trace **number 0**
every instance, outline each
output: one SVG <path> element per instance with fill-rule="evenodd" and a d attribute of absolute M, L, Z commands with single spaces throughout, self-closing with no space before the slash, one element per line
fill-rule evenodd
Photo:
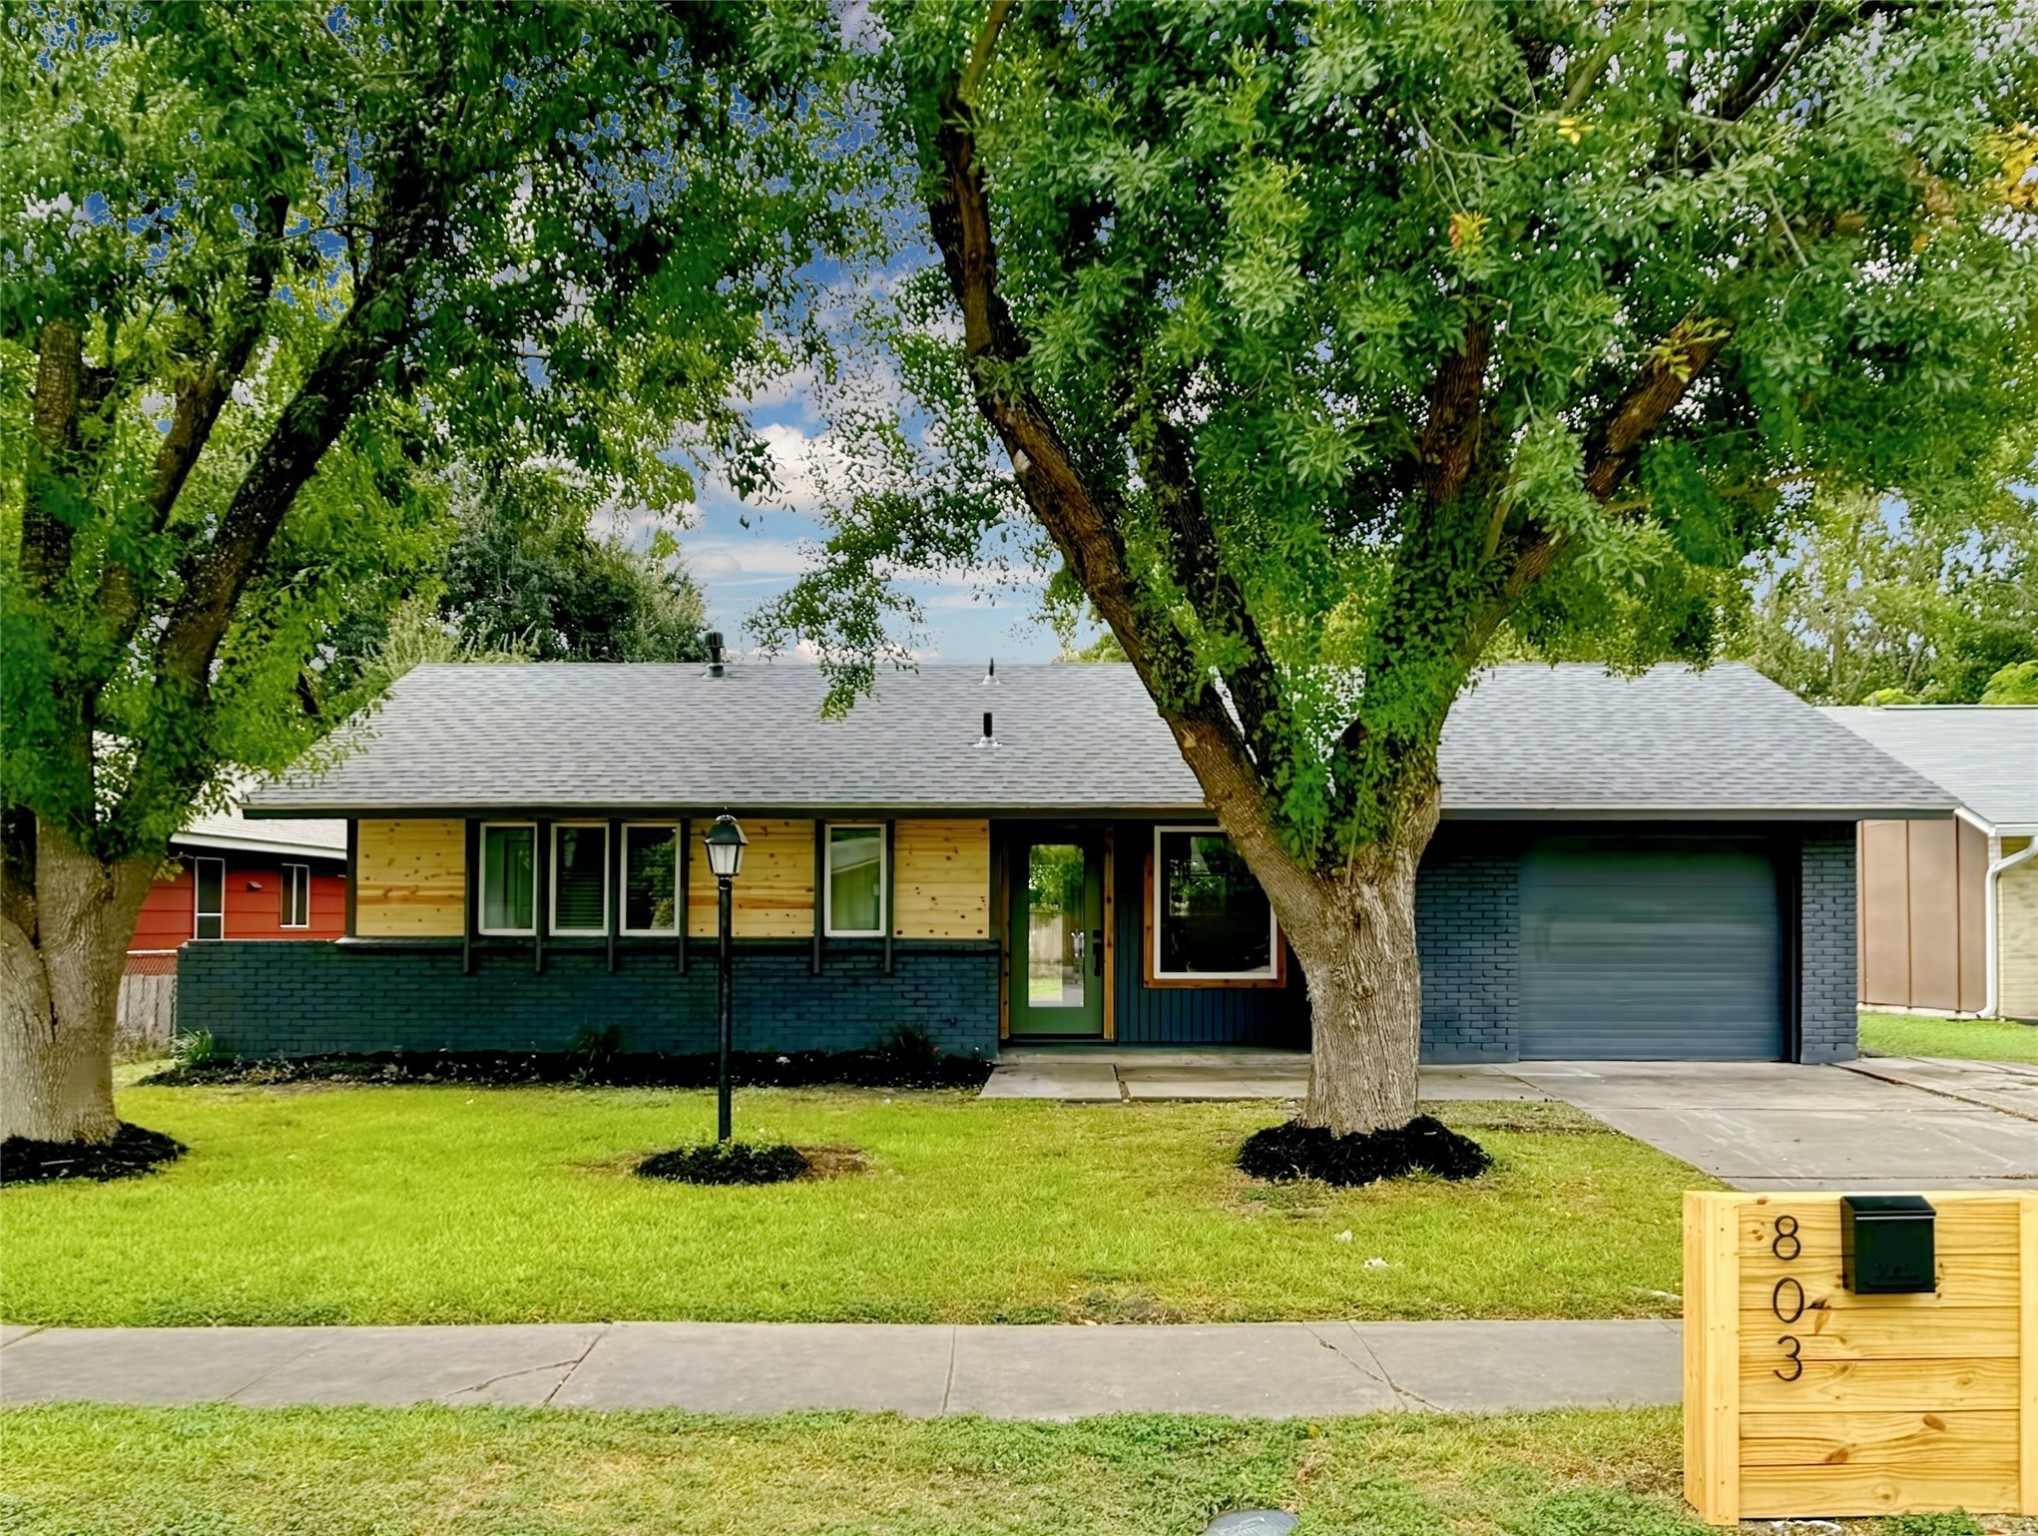
<path fill-rule="evenodd" d="M 1776 1282 L 1772 1292 L 1772 1310 L 1779 1319 L 1787 1323 L 1793 1323 L 1801 1317 L 1805 1309 L 1805 1295 L 1802 1285 L 1793 1277 L 1786 1276 Z M 1790 1288 L 1791 1298 L 1787 1312 L 1785 1298 L 1786 1288 Z"/>

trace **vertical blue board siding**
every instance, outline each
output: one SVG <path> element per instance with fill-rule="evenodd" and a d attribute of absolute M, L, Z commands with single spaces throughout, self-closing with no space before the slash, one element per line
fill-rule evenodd
<path fill-rule="evenodd" d="M 1309 1042 L 1307 989 L 1291 956 L 1284 988 L 1148 988 L 1144 983 L 1144 911 L 1147 864 L 1152 855 L 1155 822 L 1121 822 L 1114 827 L 1117 955 L 1115 1040 L 1121 1044 L 1211 1044 L 1250 1045 L 1279 1048 L 1306 1048 Z"/>

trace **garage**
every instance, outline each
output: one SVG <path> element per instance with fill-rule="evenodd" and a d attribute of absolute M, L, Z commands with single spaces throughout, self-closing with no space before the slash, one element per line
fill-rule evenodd
<path fill-rule="evenodd" d="M 1788 1054 L 1783 1001 L 1783 941 L 1777 873 L 1772 854 L 1764 844 L 1695 838 L 1634 842 L 1579 837 L 1543 839 L 1527 848 L 1520 866 L 1520 1056 L 1524 1059 L 1778 1059 Z"/>

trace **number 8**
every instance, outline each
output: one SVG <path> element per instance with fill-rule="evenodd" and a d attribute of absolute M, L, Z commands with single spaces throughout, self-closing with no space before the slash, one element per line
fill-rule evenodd
<path fill-rule="evenodd" d="M 1775 1236 L 1772 1243 L 1772 1254 L 1785 1262 L 1794 1260 L 1802 1254 L 1802 1244 L 1798 1235 L 1799 1223 L 1794 1216 L 1786 1214 L 1777 1217 L 1775 1225 Z M 1787 1240 L 1790 1244 L 1790 1251 L 1785 1253 L 1783 1245 Z"/>

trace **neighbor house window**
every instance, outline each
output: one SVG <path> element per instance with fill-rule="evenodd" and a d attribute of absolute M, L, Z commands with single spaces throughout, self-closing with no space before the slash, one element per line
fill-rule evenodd
<path fill-rule="evenodd" d="M 831 936 L 881 936 L 884 930 L 884 828 L 880 825 L 829 825 L 826 840 L 826 897 L 825 932 Z"/>
<path fill-rule="evenodd" d="M 223 940 L 224 914 L 225 860 L 216 858 L 199 857 L 193 859 L 195 894 L 195 914 L 194 937 L 200 940 Z"/>
<path fill-rule="evenodd" d="M 629 824 L 622 827 L 623 897 L 622 931 L 627 934 L 670 935 L 677 934 L 682 898 L 678 883 L 680 863 L 679 828 L 671 824 Z"/>
<path fill-rule="evenodd" d="M 1269 901 L 1227 836 L 1213 828 L 1160 828 L 1156 830 L 1152 972 L 1156 979 L 1209 980 L 1278 980 L 1279 938 Z"/>
<path fill-rule="evenodd" d="M 308 928 L 310 924 L 310 900 L 311 880 L 309 866 L 301 864 L 284 864 L 283 869 L 280 925 L 284 928 Z"/>
<path fill-rule="evenodd" d="M 480 932 L 494 935 L 531 935 L 535 930 L 535 826 L 531 824 L 484 823 L 480 833 L 481 897 Z"/>
<path fill-rule="evenodd" d="M 551 932 L 562 935 L 601 935 L 607 932 L 609 875 L 608 856 L 608 827 L 604 824 L 559 823 L 552 827 Z"/>

